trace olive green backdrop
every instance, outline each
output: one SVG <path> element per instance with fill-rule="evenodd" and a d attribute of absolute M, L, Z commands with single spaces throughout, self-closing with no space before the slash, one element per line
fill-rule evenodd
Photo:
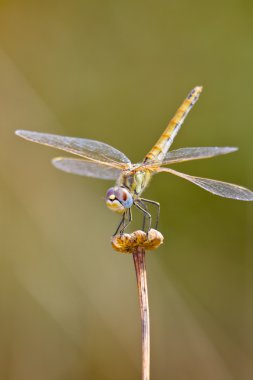
<path fill-rule="evenodd" d="M 253 6 L 251 1 L 215 1 L 210 2 L 181 0 L 133 1 L 55 1 L 2 0 L 0 4 L 0 222 L 0 377 L 4 380 L 115 380 L 140 379 L 140 326 L 134 270 L 131 256 L 116 254 L 110 246 L 110 237 L 120 218 L 106 209 L 104 202 L 105 191 L 112 183 L 62 173 L 52 168 L 50 161 L 59 152 L 20 140 L 13 133 L 18 128 L 101 140 L 123 151 L 134 161 L 141 160 L 160 135 L 182 100 L 194 85 L 204 85 L 204 91 L 176 139 L 173 148 L 188 146 L 240 146 L 239 152 L 213 159 L 179 165 L 175 168 L 187 173 L 229 181 L 253 188 L 252 168 L 253 40 Z M 144 196 L 161 202 L 160 230 L 165 235 L 165 244 L 157 251 L 147 255 L 151 314 L 151 379 L 196 380 L 248 380 L 253 378 L 253 251 L 253 205 L 216 197 L 178 178 L 164 174 L 154 178 Z M 139 219 L 137 214 L 132 229 L 138 227 Z"/>

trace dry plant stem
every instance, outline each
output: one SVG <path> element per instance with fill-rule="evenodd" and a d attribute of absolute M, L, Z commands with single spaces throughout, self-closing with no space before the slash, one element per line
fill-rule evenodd
<path fill-rule="evenodd" d="M 136 247 L 133 251 L 133 258 L 135 267 L 137 282 L 138 291 L 141 316 L 141 321 L 142 343 L 142 380 L 150 380 L 150 329 L 149 306 L 148 297 L 147 280 L 145 260 L 145 249 L 142 247 Z"/>
<path fill-rule="evenodd" d="M 142 346 L 142 380 L 150 380 L 150 330 L 149 307 L 148 298 L 147 279 L 145 261 L 145 250 L 153 250 L 158 248 L 163 242 L 163 236 L 158 230 L 151 229 L 147 235 L 144 231 L 138 230 L 130 234 L 117 235 L 112 237 L 111 242 L 113 249 L 118 252 L 126 254 L 132 254 L 134 262 L 136 274 L 140 308 L 141 314 Z"/>

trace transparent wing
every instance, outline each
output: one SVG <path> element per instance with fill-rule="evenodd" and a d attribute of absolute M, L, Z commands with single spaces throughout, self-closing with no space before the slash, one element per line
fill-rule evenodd
<path fill-rule="evenodd" d="M 160 168 L 158 172 L 168 172 L 175 175 L 185 179 L 210 192 L 214 194 L 222 197 L 229 198 L 246 201 L 253 201 L 253 192 L 243 187 L 236 185 L 224 182 L 211 179 L 204 178 L 192 176 L 167 168 Z"/>
<path fill-rule="evenodd" d="M 190 147 L 186 148 L 183 148 L 171 151 L 167 153 L 161 165 L 173 164 L 192 160 L 210 158 L 216 156 L 230 153 L 238 150 L 238 147 Z M 157 166 L 157 162 L 148 162 L 147 166 Z"/>
<path fill-rule="evenodd" d="M 53 165 L 58 169 L 69 173 L 96 178 L 111 180 L 116 180 L 120 174 L 121 170 L 104 165 L 93 162 L 86 161 L 82 159 L 59 157 L 52 160 Z"/>
<path fill-rule="evenodd" d="M 124 168 L 130 161 L 123 153 L 112 147 L 104 143 L 97 141 L 88 139 L 69 137 L 62 136 L 22 130 L 19 130 L 14 133 L 19 136 L 27 140 L 38 143 L 65 151 L 85 158 L 89 160 L 113 167 Z"/>
<path fill-rule="evenodd" d="M 216 156 L 231 153 L 238 150 L 238 148 L 236 147 L 192 147 L 188 148 L 183 148 L 176 150 L 171 151 L 166 154 L 165 158 L 162 163 L 162 165 L 193 160 L 200 159 L 210 158 Z"/>

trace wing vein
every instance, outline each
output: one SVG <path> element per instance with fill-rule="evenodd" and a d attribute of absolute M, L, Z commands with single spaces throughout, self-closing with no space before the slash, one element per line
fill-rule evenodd
<path fill-rule="evenodd" d="M 57 135 L 36 132 L 21 130 L 16 131 L 16 133 L 19 136 L 27 140 L 58 149 L 77 155 L 94 162 L 112 167 L 119 168 L 124 168 L 130 164 L 130 161 L 123 153 L 107 144 L 94 140 L 79 138 L 69 137 Z"/>
<path fill-rule="evenodd" d="M 222 197 L 240 200 L 247 201 L 253 201 L 253 192 L 246 188 L 233 184 L 221 181 L 205 178 L 193 176 L 183 173 L 167 168 L 160 168 L 158 172 L 168 172 L 182 178 L 187 180 L 204 189 L 214 194 Z"/>
<path fill-rule="evenodd" d="M 93 162 L 86 161 L 82 159 L 74 158 L 57 157 L 51 161 L 55 167 L 65 172 L 89 177 L 102 179 L 113 180 L 117 179 L 119 175 L 121 170 L 119 169 L 103 165 Z"/>

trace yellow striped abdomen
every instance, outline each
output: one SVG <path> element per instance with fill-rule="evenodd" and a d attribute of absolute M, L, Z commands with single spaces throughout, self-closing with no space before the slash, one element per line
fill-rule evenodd
<path fill-rule="evenodd" d="M 202 90 L 202 86 L 197 86 L 191 91 L 187 97 L 183 102 L 176 112 L 176 113 L 169 123 L 165 130 L 159 139 L 150 151 L 146 156 L 144 160 L 144 164 L 152 161 L 158 162 L 162 162 L 175 137 L 179 130 L 184 120 L 191 109 L 198 99 L 200 94 Z"/>

